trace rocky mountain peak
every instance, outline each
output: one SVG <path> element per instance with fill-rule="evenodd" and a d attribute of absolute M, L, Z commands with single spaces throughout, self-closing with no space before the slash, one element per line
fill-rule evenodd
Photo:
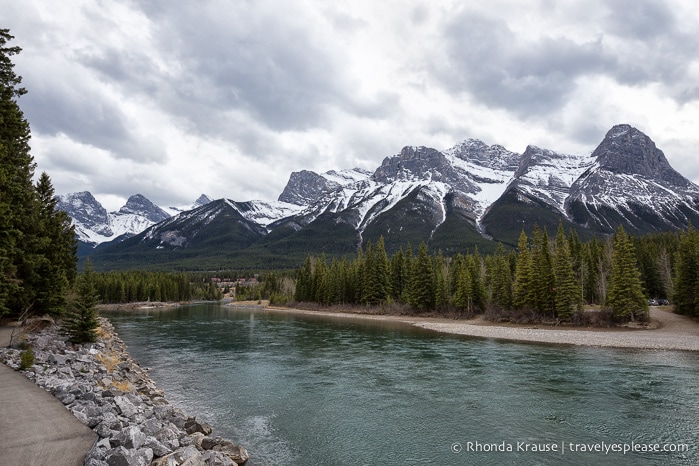
<path fill-rule="evenodd" d="M 202 194 L 194 203 L 195 206 L 202 206 L 212 202 L 212 199 L 208 196 L 204 194 Z"/>
<path fill-rule="evenodd" d="M 507 149 L 500 145 L 493 145 L 489 146 L 481 140 L 475 139 L 468 139 L 460 143 L 445 151 L 445 152 L 465 161 L 473 163 L 477 165 L 489 168 L 506 171 L 515 171 L 518 167 L 520 159 L 520 155 Z"/>
<path fill-rule="evenodd" d="M 373 177 L 375 181 L 382 182 L 389 182 L 401 179 L 430 179 L 433 173 L 446 170 L 449 164 L 444 154 L 434 149 L 421 146 L 417 147 L 413 146 L 405 146 L 398 155 L 385 158 L 382 164 L 374 173 Z"/>
<path fill-rule="evenodd" d="M 144 196 L 140 194 L 130 196 L 126 203 L 119 211 L 120 214 L 130 214 L 143 216 L 150 221 L 156 223 L 170 217 L 170 215 L 154 204 Z"/>
<path fill-rule="evenodd" d="M 101 204 L 88 190 L 82 192 L 72 193 L 62 196 L 57 196 L 58 201 L 57 205 L 57 209 L 68 212 L 75 223 L 82 225 L 86 228 L 91 229 L 105 236 L 111 236 L 112 232 L 109 226 L 109 216 L 107 211 Z"/>
<path fill-rule="evenodd" d="M 288 182 L 278 199 L 279 201 L 297 205 L 303 205 L 312 204 L 321 199 L 327 194 L 339 186 L 336 182 L 330 180 L 312 171 L 306 170 L 292 173 Z"/>
<path fill-rule="evenodd" d="M 649 179 L 658 179 L 676 185 L 684 186 L 688 181 L 671 167 L 664 154 L 649 137 L 639 130 L 627 124 L 621 124 L 613 127 L 609 130 L 603 140 L 591 155 L 596 158 L 600 168 L 616 174 L 639 175 Z"/>

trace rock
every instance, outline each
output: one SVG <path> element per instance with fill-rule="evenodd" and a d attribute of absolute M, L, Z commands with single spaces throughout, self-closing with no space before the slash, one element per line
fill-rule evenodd
<path fill-rule="evenodd" d="M 151 466 L 205 466 L 204 460 L 200 452 L 193 446 L 189 446 L 178 450 L 170 454 L 157 459 L 153 462 Z"/>
<path fill-rule="evenodd" d="M 128 426 L 118 433 L 116 436 L 112 437 L 111 442 L 113 445 L 125 447 L 129 449 L 139 449 L 146 442 L 146 436 L 137 426 Z"/>
<path fill-rule="evenodd" d="M 102 420 L 103 413 L 101 408 L 97 404 L 92 401 L 81 401 L 70 408 L 70 411 L 85 424 L 92 428 L 96 427 Z"/>
<path fill-rule="evenodd" d="M 229 441 L 217 436 L 214 438 L 207 437 L 202 442 L 202 448 L 205 450 L 219 451 L 224 453 L 236 463 L 241 464 L 245 463 L 249 459 L 249 455 L 246 449 L 243 447 L 236 445 Z"/>
<path fill-rule="evenodd" d="M 201 433 L 205 435 L 210 435 L 212 432 L 212 428 L 207 422 L 198 423 L 194 417 L 189 417 L 184 425 L 184 429 L 188 434 L 192 434 L 196 432 Z"/>
<path fill-rule="evenodd" d="M 201 454 L 206 465 L 209 466 L 238 466 L 238 463 L 236 463 L 226 455 L 220 452 L 212 451 L 207 451 Z"/>
<path fill-rule="evenodd" d="M 127 398 L 124 396 L 115 396 L 114 401 L 119 410 L 121 414 L 128 418 L 134 415 L 138 412 L 138 408 Z"/>
<path fill-rule="evenodd" d="M 109 451 L 106 461 L 109 466 L 146 466 L 150 465 L 153 459 L 153 452 L 149 449 L 130 450 L 120 446 Z"/>
<path fill-rule="evenodd" d="M 143 447 L 148 448 L 152 450 L 155 457 L 161 457 L 169 454 L 173 452 L 173 450 L 162 443 L 152 436 L 148 436 L 144 442 Z"/>
<path fill-rule="evenodd" d="M 116 335 L 108 320 L 100 318 L 103 334 L 98 342 L 92 345 L 65 345 L 57 326 L 44 328 L 41 332 L 29 335 L 27 343 L 35 349 L 35 366 L 24 375 L 57 397 L 82 422 L 92 428 L 100 437 L 86 457 L 84 466 L 135 466 L 153 464 L 161 466 L 230 466 L 247 459 L 247 450 L 219 437 L 212 439 L 208 437 L 212 430 L 210 425 L 188 416 L 168 402 L 144 369 L 129 356 L 123 343 Z M 0 360 L 13 367 L 19 367 L 20 352 L 13 349 L 0 348 Z M 116 388 L 114 384 L 129 386 L 127 393 Z M 210 448 L 204 452 L 204 443 Z"/>

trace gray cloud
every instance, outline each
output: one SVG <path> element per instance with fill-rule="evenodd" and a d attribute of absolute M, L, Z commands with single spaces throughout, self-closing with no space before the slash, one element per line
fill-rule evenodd
<path fill-rule="evenodd" d="M 464 91 L 486 105 L 492 105 L 512 111 L 523 117 L 534 116 L 543 116 L 561 107 L 576 86 L 575 79 L 582 75 L 602 72 L 615 64 L 614 60 L 604 49 L 600 41 L 579 44 L 566 38 L 539 37 L 531 39 L 519 37 L 510 29 L 504 20 L 486 16 L 466 10 L 454 18 L 444 31 L 446 47 L 446 63 L 435 65 L 438 76 L 453 92 Z"/>
<path fill-rule="evenodd" d="M 138 191 L 165 205 L 164 199 L 188 200 L 203 192 L 218 197 L 275 199 L 293 170 L 361 167 L 371 169 L 405 145 L 429 145 L 442 149 L 471 136 L 521 151 L 530 142 L 557 150 L 590 152 L 614 123 L 637 122 L 662 146 L 663 136 L 677 141 L 692 133 L 699 90 L 696 71 L 699 52 L 696 20 L 681 11 L 691 11 L 691 2 L 638 0 L 560 2 L 541 0 L 525 7 L 514 1 L 496 0 L 470 9 L 422 0 L 389 0 L 348 5 L 316 0 L 301 3 L 270 0 L 242 0 L 82 2 L 62 4 L 33 0 L 0 0 L 0 9 L 23 51 L 17 63 L 29 92 L 20 103 L 31 124 L 41 169 L 49 168 L 67 181 L 54 179 L 54 184 L 79 191 L 88 187 L 76 185 L 89 179 L 96 192 L 126 197 Z"/>

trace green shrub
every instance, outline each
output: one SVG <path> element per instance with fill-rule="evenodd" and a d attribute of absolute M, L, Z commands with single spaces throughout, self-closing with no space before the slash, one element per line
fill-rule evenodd
<path fill-rule="evenodd" d="M 34 365 L 35 359 L 35 355 L 31 347 L 30 347 L 20 353 L 20 370 L 26 370 L 30 368 Z"/>

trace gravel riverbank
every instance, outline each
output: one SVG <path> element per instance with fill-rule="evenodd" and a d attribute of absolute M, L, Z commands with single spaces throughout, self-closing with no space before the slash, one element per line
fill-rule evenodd
<path fill-rule="evenodd" d="M 330 316 L 334 317 L 406 323 L 418 327 L 449 334 L 512 341 L 552 344 L 624 348 L 670 350 L 699 351 L 699 321 L 657 308 L 651 308 L 650 313 L 652 329 L 622 327 L 610 328 L 559 327 L 538 325 L 507 325 L 488 322 L 482 319 L 460 320 L 430 317 L 365 314 L 347 313 L 327 311 L 313 311 L 287 308 L 267 307 L 265 311 Z"/>

